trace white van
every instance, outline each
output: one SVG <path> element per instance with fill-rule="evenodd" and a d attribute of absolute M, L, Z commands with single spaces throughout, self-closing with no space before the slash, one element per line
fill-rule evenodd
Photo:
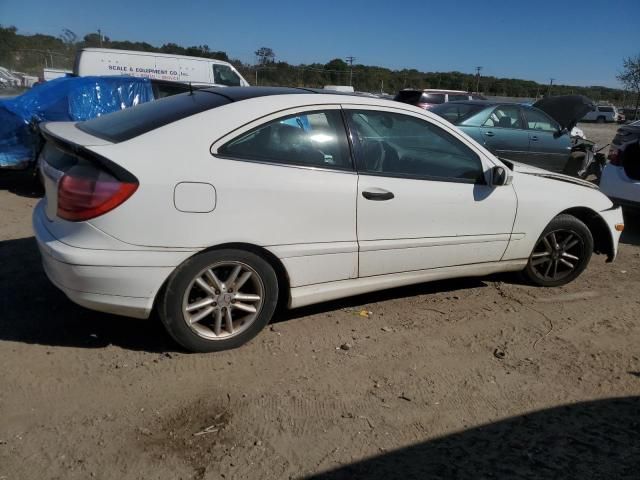
<path fill-rule="evenodd" d="M 227 62 L 205 58 L 175 55 L 151 52 L 96 48 L 84 48 L 78 52 L 75 60 L 74 73 L 79 76 L 104 75 L 123 75 L 178 82 L 189 83 L 196 85 L 232 86 L 250 86 L 247 82 L 233 66 Z"/>

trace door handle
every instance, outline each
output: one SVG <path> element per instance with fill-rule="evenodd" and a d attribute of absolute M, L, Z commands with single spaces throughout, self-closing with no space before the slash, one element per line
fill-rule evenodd
<path fill-rule="evenodd" d="M 530 136 L 530 140 L 534 141 L 538 141 L 538 136 L 532 135 L 534 136 Z"/>
<path fill-rule="evenodd" d="M 491 137 L 493 137 L 495 135 L 492 131 L 488 131 L 484 133 L 486 134 L 484 135 Z"/>
<path fill-rule="evenodd" d="M 394 198 L 394 194 L 392 192 L 381 189 L 376 189 L 376 191 L 363 191 L 362 196 L 366 199 L 376 201 L 384 201 L 389 200 Z"/>

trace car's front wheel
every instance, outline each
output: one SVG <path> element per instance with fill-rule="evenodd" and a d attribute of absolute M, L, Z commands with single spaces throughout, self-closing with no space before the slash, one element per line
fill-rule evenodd
<path fill-rule="evenodd" d="M 219 351 L 238 347 L 256 336 L 269 322 L 275 310 L 278 297 L 278 284 L 276 275 L 269 263 L 259 256 L 247 251 L 231 249 L 209 251 L 195 256 L 178 267 L 168 280 L 158 308 L 160 318 L 170 335 L 183 347 L 194 352 L 206 352 Z"/>
<path fill-rule="evenodd" d="M 554 218 L 545 229 L 539 238 L 523 273 L 528 280 L 537 285 L 550 287 L 563 285 L 570 282 L 579 276 L 586 268 L 590 260 L 594 246 L 592 234 L 586 225 L 576 217 L 564 213 Z"/>

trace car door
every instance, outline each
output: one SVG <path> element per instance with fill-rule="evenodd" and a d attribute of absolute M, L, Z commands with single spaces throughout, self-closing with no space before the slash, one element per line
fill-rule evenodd
<path fill-rule="evenodd" d="M 484 144 L 491 152 L 498 156 L 517 161 L 525 161 L 529 150 L 529 132 L 524 127 L 520 107 L 516 105 L 498 105 L 491 113 L 480 129 Z"/>
<path fill-rule="evenodd" d="M 523 112 L 529 137 L 529 153 L 525 162 L 534 166 L 559 173 L 563 172 L 568 161 L 571 150 L 571 141 L 568 133 L 560 134 L 560 129 L 558 124 L 553 119 L 543 112 L 535 108 L 525 108 Z"/>
<path fill-rule="evenodd" d="M 354 147 L 359 175 L 357 202 L 357 226 L 359 249 L 359 276 L 363 277 L 467 264 L 499 261 L 508 243 L 516 211 L 516 198 L 512 186 L 490 188 L 484 180 L 486 157 L 452 127 L 430 121 L 420 115 L 383 107 L 352 107 L 344 105 Z"/>
<path fill-rule="evenodd" d="M 356 198 L 357 182 L 340 105 L 324 105 L 320 107 L 309 107 L 281 112 L 262 118 L 219 140 L 212 147 L 212 153 L 223 162 L 214 172 L 218 203 L 216 210 L 218 224 L 224 233 L 225 221 L 234 224 L 235 241 L 242 241 L 244 237 L 237 232 L 244 232 L 247 239 L 253 239 L 281 259 L 287 271 L 291 288 L 357 277 Z M 225 203 L 225 199 L 232 199 L 233 205 Z"/>

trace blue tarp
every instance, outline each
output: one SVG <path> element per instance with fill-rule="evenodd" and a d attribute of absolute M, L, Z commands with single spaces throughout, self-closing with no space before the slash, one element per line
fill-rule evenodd
<path fill-rule="evenodd" d="M 15 169 L 26 168 L 33 163 L 39 141 L 39 133 L 32 127 L 43 121 L 83 121 L 149 101 L 154 99 L 152 87 L 149 79 L 120 76 L 108 77 L 66 77 L 55 79 L 37 86 L 20 96 L 0 101 L 0 168 L 10 168 Z"/>

